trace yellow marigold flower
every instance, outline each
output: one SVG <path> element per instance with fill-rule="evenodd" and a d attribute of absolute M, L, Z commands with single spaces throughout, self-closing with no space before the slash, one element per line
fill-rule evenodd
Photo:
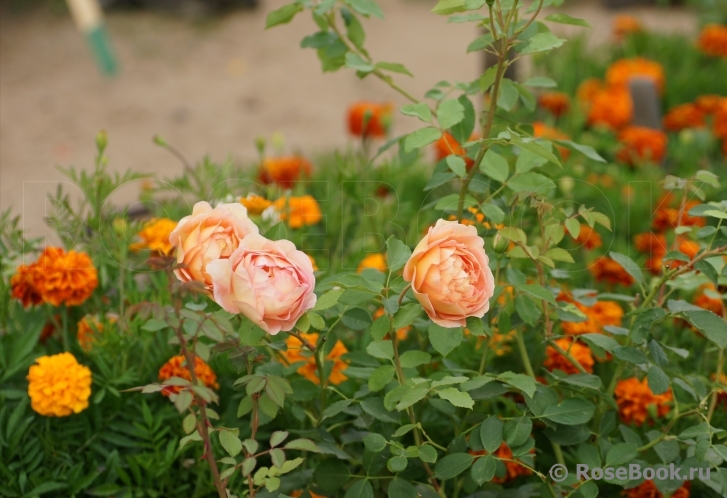
<path fill-rule="evenodd" d="M 88 407 L 88 399 L 91 393 L 92 374 L 89 368 L 78 363 L 75 357 L 71 353 L 66 352 L 55 355 L 41 357 L 36 360 L 36 364 L 31 366 L 27 378 L 29 382 L 28 392 L 33 410 L 41 415 L 62 417 L 81 412 Z"/>
<path fill-rule="evenodd" d="M 191 381 L 191 375 L 187 365 L 181 366 L 186 361 L 183 355 L 176 355 L 169 360 L 160 368 L 158 376 L 160 381 L 164 381 L 172 377 L 176 377 Z M 215 373 L 207 363 L 197 356 L 195 356 L 195 374 L 198 380 L 202 382 L 208 388 L 218 389 L 219 387 Z M 168 396 L 173 393 L 177 394 L 182 390 L 182 386 L 165 386 L 162 390 L 163 395 Z"/>
<path fill-rule="evenodd" d="M 280 198 L 273 204 L 278 212 L 281 220 L 288 220 L 288 226 L 293 229 L 301 228 L 303 226 L 308 226 L 317 224 L 322 218 L 322 214 L 319 205 L 315 199 L 311 195 L 306 195 L 301 197 Z"/>
<path fill-rule="evenodd" d="M 130 249 L 135 253 L 143 249 L 147 249 L 153 252 L 163 254 L 169 254 L 173 248 L 172 244 L 169 241 L 169 236 L 177 225 L 176 221 L 166 218 L 162 218 L 152 220 L 145 224 L 144 228 L 137 234 L 141 241 L 130 245 Z"/>
<path fill-rule="evenodd" d="M 85 253 L 72 250 L 67 253 L 61 248 L 48 246 L 33 265 L 20 267 L 17 274 L 11 279 L 12 293 L 13 297 L 21 300 L 24 306 L 43 302 L 56 306 L 63 304 L 67 306 L 76 306 L 82 304 L 93 292 L 98 284 L 97 272 L 89 256 Z"/>
<path fill-rule="evenodd" d="M 261 196 L 251 194 L 246 197 L 240 198 L 239 201 L 247 210 L 249 215 L 261 215 L 263 211 L 272 205 L 272 202 L 268 200 Z"/>
<path fill-rule="evenodd" d="M 370 268 L 379 270 L 386 273 L 388 267 L 387 266 L 386 256 L 381 253 L 372 253 L 365 257 L 361 262 L 358 267 L 357 272 L 360 273 L 365 269 Z"/>
<path fill-rule="evenodd" d="M 307 254 L 306 254 L 308 257 L 312 265 L 314 271 L 318 271 L 319 269 L 314 258 L 311 255 Z"/>
<path fill-rule="evenodd" d="M 593 373 L 594 358 L 589 347 L 578 342 L 575 342 L 568 338 L 562 338 L 555 341 L 561 348 L 566 351 L 589 373 Z M 580 372 L 577 367 L 570 362 L 571 361 L 551 346 L 546 347 L 546 357 L 543 366 L 550 371 L 558 369 L 568 374 L 576 374 Z"/>
<path fill-rule="evenodd" d="M 298 368 L 297 373 L 316 384 L 321 384 L 318 376 L 317 367 L 314 356 L 304 347 L 302 342 L 297 338 L 293 336 L 289 336 L 286 340 L 287 349 L 284 354 L 289 364 L 300 362 L 304 362 L 304 364 Z M 348 379 L 343 372 L 349 365 L 340 357 L 349 352 L 344 344 L 338 339 L 333 348 L 325 358 L 333 363 L 327 381 L 334 385 L 338 385 Z M 315 345 L 318 340 L 318 333 L 302 333 L 301 336 L 310 343 Z"/>
<path fill-rule="evenodd" d="M 672 395 L 671 390 L 659 395 L 654 395 L 648 385 L 646 377 L 641 381 L 634 377 L 619 381 L 614 392 L 619 409 L 620 416 L 622 421 L 627 424 L 633 423 L 640 426 L 646 422 L 649 415 L 648 410 L 649 405 L 655 405 L 657 416 L 662 417 L 666 415 L 670 412 L 670 407 L 666 404 L 672 400 Z"/>

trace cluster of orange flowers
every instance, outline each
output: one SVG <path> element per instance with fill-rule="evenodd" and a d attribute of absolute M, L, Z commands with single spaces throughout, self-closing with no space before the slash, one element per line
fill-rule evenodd
<path fill-rule="evenodd" d="M 297 372 L 307 379 L 316 384 L 320 384 L 315 358 L 312 353 L 307 355 L 303 353 L 305 349 L 303 344 L 297 337 L 289 336 L 286 340 L 287 349 L 284 353 L 285 357 L 289 364 L 293 364 L 299 362 L 305 363 L 298 368 Z M 337 385 L 347 380 L 344 372 L 349 365 L 340 357 L 349 352 L 344 344 L 338 339 L 333 348 L 325 358 L 333 363 L 328 379 L 331 384 Z M 319 334 L 315 333 L 304 333 L 300 336 L 313 345 L 317 343 Z"/>
<path fill-rule="evenodd" d="M 137 252 L 143 249 L 147 249 L 154 253 L 166 255 L 170 253 L 173 247 L 169 240 L 169 236 L 177 225 L 176 221 L 166 218 L 150 220 L 137 235 L 141 240 L 131 245 L 130 248 L 133 252 Z"/>
<path fill-rule="evenodd" d="M 661 131 L 645 127 L 629 126 L 620 131 L 618 138 L 622 145 L 616 156 L 618 160 L 627 164 L 632 165 L 643 162 L 658 164 L 663 160 L 665 154 L 668 141 L 667 135 Z"/>
<path fill-rule="evenodd" d="M 667 403 L 671 402 L 673 398 L 671 390 L 659 395 L 654 395 L 648 385 L 646 377 L 640 381 L 636 377 L 631 378 L 619 381 L 614 392 L 619 409 L 619 413 L 622 421 L 627 424 L 633 423 L 639 426 L 643 425 L 649 417 L 649 406 L 653 406 L 652 410 L 655 412 L 657 417 L 662 417 L 666 415 L 670 412 L 670 407 Z"/>
<path fill-rule="evenodd" d="M 538 101 L 539 106 L 551 113 L 556 117 L 559 117 L 567 113 L 570 107 L 570 98 L 566 93 L 560 92 L 545 92 L 539 96 Z"/>
<path fill-rule="evenodd" d="M 350 134 L 357 137 L 366 138 L 383 138 L 387 136 L 390 128 L 393 110 L 393 105 L 389 103 L 356 102 L 348 109 L 348 126 Z"/>
<path fill-rule="evenodd" d="M 602 240 L 600 234 L 593 228 L 586 224 L 581 224 L 579 233 L 575 240 L 578 243 L 583 247 L 589 250 L 595 249 L 602 246 Z"/>
<path fill-rule="evenodd" d="M 723 149 L 727 154 L 727 97 L 721 97 L 718 95 L 703 95 L 697 98 L 695 102 L 682 104 L 670 109 L 666 115 L 663 122 L 666 129 L 670 131 L 678 131 L 689 128 L 703 128 L 707 126 L 708 118 L 712 120 L 712 131 L 715 137 L 722 141 Z"/>
<path fill-rule="evenodd" d="M 713 297 L 709 295 L 711 293 L 717 296 L 721 295 L 712 283 L 708 283 L 700 286 L 693 301 L 693 304 L 707 310 L 711 311 L 717 315 L 722 317 L 724 310 L 724 305 L 723 300 L 719 297 Z"/>
<path fill-rule="evenodd" d="M 664 498 L 664 496 L 655 485 L 652 480 L 647 480 L 634 488 L 626 489 L 621 494 L 627 498 Z M 690 498 L 690 482 L 686 481 L 683 485 L 672 494 L 671 493 L 671 498 Z"/>
<path fill-rule="evenodd" d="M 630 96 L 628 85 L 630 80 L 634 78 L 646 78 L 653 81 L 659 92 L 663 92 L 665 78 L 662 66 L 656 62 L 643 58 L 638 57 L 630 59 L 622 59 L 612 64 L 607 70 L 605 84 L 596 79 L 589 79 L 583 82 L 578 90 L 578 99 L 585 107 L 588 113 L 588 123 L 593 126 L 599 125 L 618 130 L 629 124 L 633 117 L 633 103 Z"/>
<path fill-rule="evenodd" d="M 643 29 L 641 22 L 635 17 L 628 15 L 617 15 L 613 21 L 613 33 L 615 38 L 619 41 L 634 33 L 642 31 Z"/>
<path fill-rule="evenodd" d="M 289 227 L 293 229 L 297 229 L 305 226 L 311 226 L 320 222 L 322 218 L 322 213 L 319 205 L 315 198 L 310 195 L 305 195 L 297 197 L 282 197 L 274 201 L 270 201 L 261 196 L 251 194 L 246 197 L 240 198 L 239 201 L 245 207 L 250 215 L 262 215 L 265 210 L 272 207 L 279 216 L 281 220 L 286 221 Z"/>
<path fill-rule="evenodd" d="M 158 376 L 159 380 L 163 382 L 173 377 L 181 378 L 191 382 L 191 375 L 188 367 L 185 363 L 185 356 L 178 355 L 171 358 L 160 368 Z M 195 356 L 195 366 L 194 370 L 196 378 L 209 388 L 218 389 L 219 386 L 215 372 L 211 368 L 206 362 L 197 356 Z M 167 385 L 162 390 L 162 394 L 168 396 L 173 393 L 177 394 L 182 391 L 182 386 Z"/>
<path fill-rule="evenodd" d="M 406 326 L 401 328 L 396 331 L 397 340 L 402 341 L 407 339 L 411 326 Z M 385 312 L 384 308 L 380 308 L 376 310 L 373 316 L 374 320 L 378 319 L 382 316 L 384 316 Z"/>
<path fill-rule="evenodd" d="M 357 273 L 361 273 L 364 269 L 374 269 L 378 270 L 382 272 L 386 272 L 388 268 L 387 262 L 385 254 L 381 253 L 371 253 L 365 257 L 360 263 L 357 270 Z"/>
<path fill-rule="evenodd" d="M 89 298 L 98 285 L 98 279 L 97 272 L 89 256 L 85 253 L 72 250 L 67 252 L 57 247 L 47 247 L 35 262 L 30 265 L 21 265 L 11 279 L 12 296 L 21 301 L 24 307 L 46 303 L 56 306 L 76 306 L 81 304 Z"/>
<path fill-rule="evenodd" d="M 435 154 L 437 162 L 452 154 L 460 156 L 465 160 L 467 171 L 474 165 L 474 160 L 466 156 L 466 151 L 450 133 L 444 132 L 440 138 L 434 143 Z M 470 140 L 476 140 L 476 135 L 471 135 Z"/>
<path fill-rule="evenodd" d="M 537 138 L 543 138 L 549 140 L 569 140 L 570 137 L 556 128 L 550 127 L 541 122 L 533 122 L 533 136 Z M 567 161 L 570 156 L 570 150 L 565 147 L 556 144 L 556 148 L 564 161 Z"/>
<path fill-rule="evenodd" d="M 290 188 L 303 178 L 311 176 L 312 170 L 312 164 L 306 159 L 299 156 L 286 156 L 274 158 L 264 158 L 259 175 L 260 181 L 265 184 L 276 184 L 283 188 Z"/>
<path fill-rule="evenodd" d="M 591 349 L 587 346 L 569 338 L 556 339 L 557 346 L 569 353 L 572 358 L 576 361 L 589 373 L 593 373 L 593 366 L 595 362 L 593 356 Z M 579 369 L 565 356 L 551 346 L 546 347 L 546 357 L 543 366 L 550 371 L 556 370 L 560 370 L 569 375 L 580 373 Z"/>
<path fill-rule="evenodd" d="M 590 271 L 596 280 L 600 282 L 606 282 L 612 285 L 620 285 L 628 287 L 634 283 L 633 279 L 623 267 L 611 258 L 604 256 L 594 262 L 589 268 Z"/>
<path fill-rule="evenodd" d="M 592 333 L 602 333 L 605 326 L 621 326 L 624 313 L 620 305 L 614 301 L 597 301 L 591 306 L 587 306 L 573 299 L 571 295 L 566 292 L 561 292 L 557 298 L 558 301 L 569 302 L 573 304 L 586 315 L 587 319 L 581 322 L 562 322 L 562 327 L 565 333 L 571 335 L 576 335 Z"/>
<path fill-rule="evenodd" d="M 700 50 L 707 55 L 711 56 L 727 58 L 727 26 L 716 24 L 709 24 L 703 28 L 698 40 L 697 44 Z"/>
<path fill-rule="evenodd" d="M 506 472 L 503 477 L 493 477 L 491 482 L 501 485 L 512 481 L 521 476 L 527 476 L 532 475 L 533 471 L 529 468 L 522 465 L 514 461 L 512 450 L 510 448 L 504 441 L 497 450 L 492 455 L 497 458 L 508 460 L 502 462 L 505 466 Z M 470 450 L 469 453 L 476 456 L 482 455 L 486 455 L 487 451 L 483 450 L 475 451 Z M 534 448 L 529 452 L 534 454 Z"/>

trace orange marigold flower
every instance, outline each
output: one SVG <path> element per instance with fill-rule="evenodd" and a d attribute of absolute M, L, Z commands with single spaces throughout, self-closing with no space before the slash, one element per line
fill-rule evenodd
<path fill-rule="evenodd" d="M 492 482 L 496 484 L 503 484 L 511 481 L 521 476 L 527 476 L 532 475 L 533 471 L 528 468 L 515 462 L 509 461 L 504 462 L 506 470 L 506 475 L 503 477 L 493 477 Z M 502 459 L 517 460 L 521 460 L 513 458 L 512 451 L 507 444 L 503 442 L 499 448 L 495 451 L 494 456 Z M 534 454 L 534 448 L 529 452 Z"/>
<path fill-rule="evenodd" d="M 303 495 L 304 491 L 305 490 L 294 490 L 289 493 L 289 495 L 293 498 L 299 498 Z M 309 490 L 308 491 L 309 496 L 310 494 L 310 498 L 328 498 L 326 497 L 327 496 L 319 495 Z"/>
<path fill-rule="evenodd" d="M 573 335 L 577 335 L 589 333 L 598 333 L 603 332 L 605 326 L 621 326 L 624 312 L 620 305 L 614 301 L 598 301 L 592 306 L 587 306 L 575 300 L 567 293 L 562 292 L 558 295 L 557 300 L 573 303 L 576 307 L 586 315 L 587 319 L 581 322 L 562 322 L 561 326 L 566 334 Z"/>
<path fill-rule="evenodd" d="M 357 273 L 361 273 L 364 269 L 371 268 L 376 269 L 382 272 L 386 272 L 388 267 L 387 265 L 386 256 L 382 253 L 373 253 L 368 255 L 362 260 L 357 269 Z"/>
<path fill-rule="evenodd" d="M 716 24 L 709 24 L 703 28 L 698 40 L 697 44 L 700 50 L 707 55 L 711 56 L 727 58 L 727 26 Z"/>
<path fill-rule="evenodd" d="M 613 32 L 614 36 L 617 40 L 621 40 L 631 34 L 642 31 L 642 24 L 636 17 L 628 15 L 616 15 L 613 20 Z"/>
<path fill-rule="evenodd" d="M 715 112 L 719 107 L 721 103 L 725 98 L 715 94 L 708 94 L 697 97 L 695 104 L 703 113 L 707 114 L 711 114 Z"/>
<path fill-rule="evenodd" d="M 43 299 L 35 284 L 37 268 L 37 262 L 30 265 L 20 265 L 13 276 L 10 281 L 11 285 L 11 293 L 12 297 L 20 301 L 24 307 L 43 303 Z"/>
<path fill-rule="evenodd" d="M 249 215 L 261 215 L 263 211 L 272 205 L 273 203 L 261 196 L 251 194 L 246 197 L 240 198 L 239 201 L 247 210 Z"/>
<path fill-rule="evenodd" d="M 307 254 L 306 254 L 311 262 L 312 266 L 314 271 L 319 271 L 319 267 L 317 265 L 315 260 L 311 255 Z"/>
<path fill-rule="evenodd" d="M 304 347 L 302 342 L 297 338 L 293 336 L 287 336 L 286 341 L 287 349 L 284 354 L 289 364 L 300 362 L 304 362 L 304 364 L 298 368 L 297 373 L 316 384 L 320 384 L 315 357 Z M 340 340 L 337 340 L 333 348 L 325 358 L 333 363 L 331 370 L 328 376 L 328 381 L 335 386 L 347 380 L 344 372 L 348 365 L 341 357 L 349 351 Z M 301 333 L 300 336 L 313 345 L 317 343 L 319 335 L 316 333 Z"/>
<path fill-rule="evenodd" d="M 293 229 L 297 229 L 306 226 L 314 225 L 320 222 L 322 215 L 318 202 L 310 195 L 306 195 L 299 197 L 282 197 L 275 201 L 273 205 L 278 212 L 281 220 L 288 220 L 288 226 Z"/>
<path fill-rule="evenodd" d="M 695 257 L 698 253 L 701 247 L 698 242 L 691 241 L 683 237 L 679 237 L 678 250 L 684 254 L 691 259 Z"/>
<path fill-rule="evenodd" d="M 720 99 L 719 104 L 714 111 L 713 132 L 715 136 L 723 140 L 727 140 L 727 97 Z"/>
<path fill-rule="evenodd" d="M 401 328 L 396 331 L 397 338 L 399 341 L 406 340 L 408 336 L 411 326 L 406 326 Z M 384 308 L 379 308 L 373 315 L 374 320 L 380 318 L 378 317 L 384 316 L 385 312 Z"/>
<path fill-rule="evenodd" d="M 713 382 L 720 384 L 722 387 L 722 391 L 718 392 L 718 403 L 723 403 L 727 405 L 727 375 L 724 373 L 720 373 L 718 381 L 716 374 L 712 374 L 711 378 Z"/>
<path fill-rule="evenodd" d="M 591 351 L 589 347 L 566 337 L 556 340 L 557 345 L 567 352 L 589 373 L 593 373 L 593 366 L 595 362 Z M 581 371 L 575 366 L 563 355 L 550 345 L 546 349 L 546 357 L 543 366 L 550 371 L 558 369 L 567 374 L 576 374 Z"/>
<path fill-rule="evenodd" d="M 622 128 L 630 123 L 633 117 L 633 103 L 628 89 L 624 87 L 614 86 L 607 86 L 594 92 L 589 108 L 587 119 L 588 124 L 592 126 L 603 126 L 617 130 Z"/>
<path fill-rule="evenodd" d="M 61 323 L 61 317 L 59 314 L 55 314 L 53 319 L 49 320 L 44 326 L 42 330 L 38 340 L 42 344 L 46 344 L 47 340 L 54 336 L 58 330 L 56 325 Z"/>
<path fill-rule="evenodd" d="M 701 286 L 700 286 L 694 299 L 693 304 L 702 308 L 713 312 L 719 316 L 722 316 L 724 309 L 724 301 L 719 297 L 713 297 L 708 294 L 712 294 L 716 296 L 721 296 L 712 282 Z"/>
<path fill-rule="evenodd" d="M 463 216 L 463 217 L 460 221 L 461 224 L 471 226 L 476 226 L 477 223 L 486 224 L 484 222 L 485 218 L 484 214 L 479 211 L 476 207 L 473 206 L 467 209 L 467 211 L 472 214 L 474 219 L 471 219 Z M 450 221 L 456 221 L 458 216 L 454 215 L 450 215 L 449 218 Z M 489 228 L 489 223 L 485 225 Z"/>
<path fill-rule="evenodd" d="M 96 335 L 102 333 L 105 328 L 97 316 L 86 315 L 77 323 L 77 334 L 76 336 L 79 344 L 84 351 L 88 352 L 91 350 L 92 346 L 96 339 Z"/>
<path fill-rule="evenodd" d="M 627 164 L 633 165 L 638 162 L 647 161 L 655 163 L 660 163 L 664 156 L 668 140 L 666 134 L 661 131 L 643 127 L 626 127 L 619 135 L 619 139 L 623 147 L 617 154 L 617 159 Z"/>
<path fill-rule="evenodd" d="M 604 256 L 600 258 L 589 268 L 592 274 L 597 281 L 604 281 L 611 284 L 617 284 L 625 286 L 629 286 L 633 284 L 633 279 L 620 264 L 610 258 Z"/>
<path fill-rule="evenodd" d="M 392 117 L 393 107 L 392 103 L 386 103 L 382 104 L 369 102 L 359 102 L 352 105 L 348 111 L 348 121 L 349 131 L 352 135 L 360 137 L 369 137 L 380 138 L 385 137 L 388 133 Z"/>
<path fill-rule="evenodd" d="M 559 117 L 568 112 L 570 105 L 570 98 L 566 93 L 560 92 L 547 92 L 540 95 L 538 99 L 538 102 L 540 106 L 555 116 Z"/>
<path fill-rule="evenodd" d="M 604 86 L 600 80 L 596 78 L 590 78 L 583 81 L 578 87 L 576 97 L 579 102 L 587 107 L 592 103 L 598 92 L 602 90 Z"/>
<path fill-rule="evenodd" d="M 260 173 L 260 180 L 266 184 L 274 183 L 284 188 L 290 188 L 303 177 L 307 177 L 311 175 L 312 171 L 312 164 L 304 158 L 297 156 L 285 156 L 287 157 L 269 158 L 264 159 Z"/>
<path fill-rule="evenodd" d="M 173 248 L 172 244 L 169 241 L 169 236 L 177 225 L 176 221 L 166 218 L 150 220 L 137 235 L 142 241 L 131 244 L 130 248 L 133 252 L 137 252 L 143 249 L 147 249 L 155 253 L 164 254 L 169 254 Z"/>
<path fill-rule="evenodd" d="M 621 59 L 613 63 L 608 69 L 606 73 L 606 81 L 608 85 L 625 88 L 627 88 L 629 81 L 633 78 L 647 78 L 652 80 L 661 94 L 663 92 L 665 79 L 663 67 L 659 63 L 640 57 L 629 59 Z"/>
<path fill-rule="evenodd" d="M 652 221 L 652 227 L 658 231 L 662 231 L 680 226 L 704 226 L 706 222 L 705 218 L 696 216 L 690 216 L 688 211 L 700 203 L 697 201 L 689 201 L 685 204 L 680 221 L 679 217 L 679 208 L 664 207 L 664 202 L 659 203 L 660 207 L 656 212 Z"/>
<path fill-rule="evenodd" d="M 74 413 L 79 413 L 88 407 L 88 400 L 91 393 L 92 375 L 89 368 L 78 363 L 75 357 L 71 353 L 66 352 L 55 355 L 39 357 L 34 365 L 30 367 L 27 379 L 29 381 L 28 394 L 31 399 L 31 408 L 41 415 L 61 417 L 68 416 Z"/>
<path fill-rule="evenodd" d="M 537 138 L 544 138 L 550 140 L 569 140 L 570 137 L 555 128 L 548 126 L 541 122 L 533 122 L 533 136 Z M 564 161 L 570 157 L 570 150 L 557 144 L 556 147 Z"/>
<path fill-rule="evenodd" d="M 596 230 L 592 228 L 586 224 L 581 224 L 580 232 L 578 236 L 575 240 L 583 247 L 589 250 L 598 248 L 602 246 L 602 241 L 601 237 Z"/>
<path fill-rule="evenodd" d="M 664 498 L 664 496 L 655 485 L 652 480 L 647 480 L 633 488 L 623 490 L 621 494 L 627 498 Z M 690 498 L 690 482 L 687 481 L 671 495 L 671 498 Z"/>
<path fill-rule="evenodd" d="M 654 405 L 658 417 L 662 417 L 666 415 L 670 412 L 670 407 L 666 404 L 673 400 L 671 389 L 664 393 L 659 395 L 654 395 L 648 385 L 646 377 L 640 381 L 636 378 L 631 378 L 619 381 L 614 392 L 619 409 L 620 416 L 622 421 L 627 424 L 633 423 L 639 426 L 643 425 L 647 420 L 649 416 L 648 409 L 649 405 Z"/>
<path fill-rule="evenodd" d="M 47 247 L 36 262 L 28 266 L 21 266 L 15 276 L 11 279 L 12 293 L 13 297 L 20 299 L 24 306 L 43 302 L 56 306 L 63 304 L 67 306 L 76 306 L 82 304 L 93 292 L 98 284 L 97 271 L 93 265 L 89 256 L 85 253 L 72 250 L 67 253 L 61 248 L 55 247 Z"/>
<path fill-rule="evenodd" d="M 160 368 L 158 376 L 160 381 L 164 381 L 174 377 L 180 378 L 191 381 L 191 375 L 187 365 L 185 364 L 185 359 L 183 355 L 178 355 L 171 358 Z M 215 373 L 207 363 L 197 356 L 195 356 L 195 374 L 198 380 L 202 382 L 206 387 L 214 389 L 220 388 Z M 168 396 L 173 393 L 177 394 L 182 391 L 182 386 L 171 386 L 165 386 L 162 390 L 162 394 Z"/>
<path fill-rule="evenodd" d="M 670 131 L 679 131 L 688 128 L 700 128 L 705 126 L 705 113 L 698 105 L 691 103 L 681 104 L 670 109 L 663 120 L 664 127 Z"/>
<path fill-rule="evenodd" d="M 440 138 L 434 143 L 437 161 L 441 160 L 448 156 L 453 154 L 458 155 L 464 158 L 468 170 L 473 166 L 474 162 L 471 158 L 466 157 L 466 151 L 450 133 L 444 132 Z M 476 138 L 474 134 L 469 140 L 473 140 Z"/>
<path fill-rule="evenodd" d="M 489 350 L 499 357 L 507 354 L 512 351 L 510 344 L 516 337 L 516 330 L 512 330 L 506 333 L 493 332 L 488 341 L 488 346 Z"/>
<path fill-rule="evenodd" d="M 661 257 L 667 253 L 667 242 L 665 236 L 662 234 L 656 234 L 652 232 L 645 232 L 634 236 L 634 243 L 637 251 L 648 254 L 652 256 Z"/>

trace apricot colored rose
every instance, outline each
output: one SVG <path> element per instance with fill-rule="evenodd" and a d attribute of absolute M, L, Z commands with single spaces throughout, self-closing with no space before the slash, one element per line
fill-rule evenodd
<path fill-rule="evenodd" d="M 203 283 L 207 289 L 211 291 L 212 283 L 211 277 L 207 272 L 207 267 L 210 262 L 219 259 L 226 259 L 236 250 L 240 242 L 247 234 L 258 234 L 258 227 L 248 218 L 246 208 L 238 203 L 223 204 L 213 209 L 208 202 L 198 202 L 194 207 L 191 215 L 184 217 L 170 235 L 169 240 L 176 248 L 177 263 L 187 265 L 175 270 L 176 277 L 183 282 L 196 281 Z"/>
<path fill-rule="evenodd" d="M 297 250 L 294 244 L 288 240 L 271 241 L 257 234 L 252 234 L 245 237 L 228 259 L 219 259 L 210 263 L 207 268 L 212 280 L 214 299 L 222 308 L 231 313 L 241 313 L 271 335 L 291 330 L 301 316 L 315 305 L 316 296 L 313 292 L 315 285 L 315 277 L 310 259 L 304 252 Z"/>
<path fill-rule="evenodd" d="M 406 281 L 411 283 L 414 294 L 432 321 L 443 327 L 452 328 L 466 325 L 466 318 L 472 316 L 480 318 L 489 310 L 489 300 L 494 294 L 494 277 L 488 266 L 489 260 L 484 248 L 484 240 L 478 236 L 476 228 L 458 223 L 439 219 L 416 247 L 404 268 L 403 276 Z"/>

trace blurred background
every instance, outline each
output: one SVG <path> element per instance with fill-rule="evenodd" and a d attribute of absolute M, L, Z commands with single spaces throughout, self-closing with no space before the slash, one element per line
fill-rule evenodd
<path fill-rule="evenodd" d="M 85 36 L 78 30 L 65 3 L 58 0 L 1 0 L 0 13 L 0 211 L 12 206 L 15 213 L 23 213 L 24 228 L 31 236 L 42 233 L 45 192 L 53 191 L 64 178 L 55 166 L 93 167 L 94 137 L 101 128 L 108 132 L 111 171 L 122 171 L 129 168 L 168 177 L 183 171 L 179 161 L 151 141 L 157 133 L 193 162 L 208 154 L 214 160 L 255 161 L 255 138 L 277 136 L 290 152 L 300 151 L 309 156 L 348 145 L 344 116 L 350 103 L 360 100 L 403 102 L 401 98 L 375 79 L 360 80 L 351 70 L 323 74 L 314 50 L 300 48 L 300 39 L 314 31 L 313 21 L 301 18 L 282 28 L 264 31 L 265 15 L 288 0 L 103 0 L 106 29 L 118 66 L 114 75 L 103 74 L 92 54 Z M 381 0 L 386 20 L 371 19 L 366 22 L 367 43 L 374 58 L 404 63 L 415 76 L 404 83 L 419 96 L 444 76 L 462 81 L 472 80 L 485 68 L 481 54 L 467 54 L 466 47 L 479 34 L 471 24 L 447 24 L 447 18 L 431 14 L 433 0 Z M 613 18 L 626 13 L 637 18 L 647 31 L 682 34 L 693 40 L 704 22 L 703 13 L 714 15 L 716 0 L 670 4 L 623 0 L 567 0 L 559 10 L 588 20 L 592 29 L 558 25 L 553 29 L 594 51 L 613 40 Z M 416 128 L 416 120 L 400 119 L 394 122 L 394 135 Z M 126 203 L 137 197 L 140 185 L 132 185 L 114 199 Z M 524 75 L 532 71 L 532 67 L 520 67 Z"/>

